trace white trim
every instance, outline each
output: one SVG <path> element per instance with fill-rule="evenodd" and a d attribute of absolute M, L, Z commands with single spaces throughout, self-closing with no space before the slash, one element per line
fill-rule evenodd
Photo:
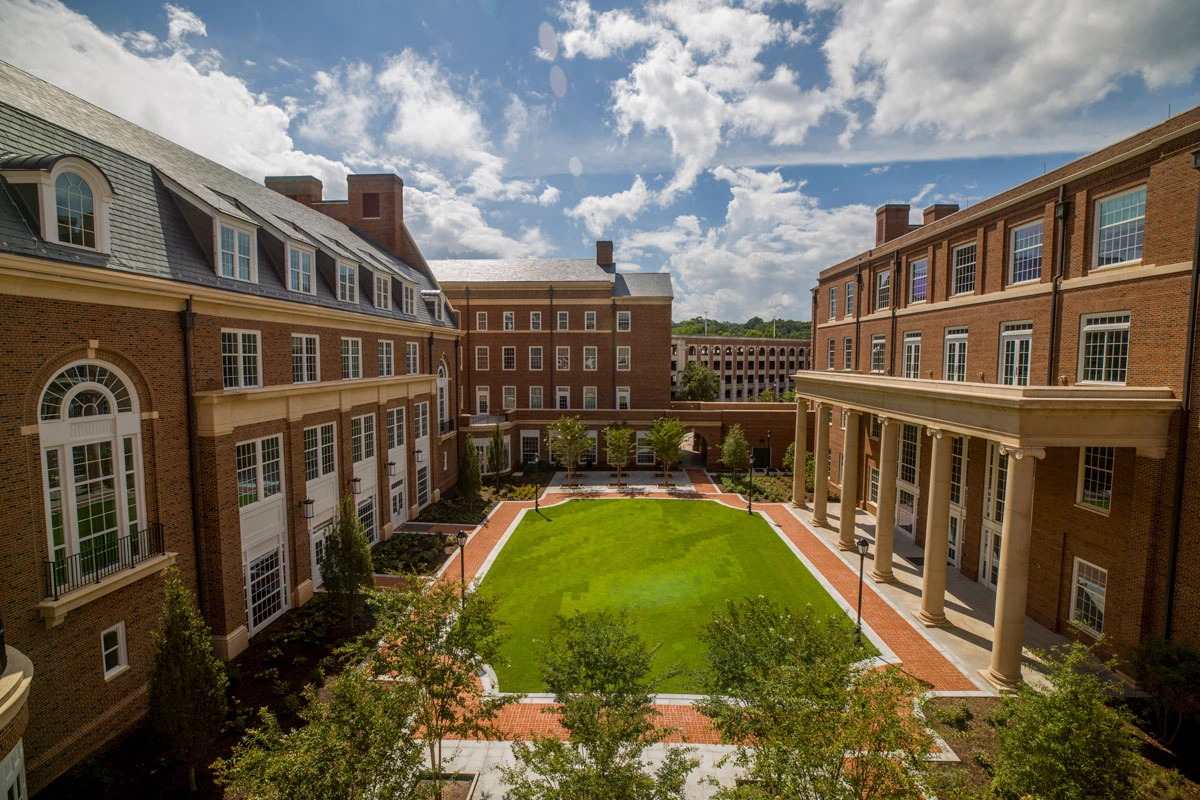
<path fill-rule="evenodd" d="M 374 272 L 374 286 L 375 288 L 373 300 L 375 307 L 382 310 L 391 310 L 393 306 L 392 299 L 392 280 L 390 276 L 381 272 Z M 381 296 L 386 298 L 386 303 L 380 303 Z M 385 291 L 381 291 L 382 287 L 386 287 Z"/>
<path fill-rule="evenodd" d="M 320 336 L 315 334 L 292 332 L 291 337 L 293 366 L 292 372 L 294 384 L 320 382 Z M 295 380 L 295 360 L 296 356 L 294 347 L 296 338 L 303 340 L 301 357 L 302 361 L 302 372 L 304 379 L 299 381 Z M 314 341 L 316 345 L 314 349 L 315 365 L 315 371 L 310 379 L 308 375 L 308 370 L 305 362 L 308 358 L 306 344 L 309 340 Z"/>
<path fill-rule="evenodd" d="M 1106 517 L 1110 515 L 1112 504 L 1112 496 L 1115 485 L 1116 447 L 1102 447 L 1080 446 L 1077 471 L 1077 480 L 1075 501 L 1078 507 Z M 1112 470 L 1100 470 L 1108 473 L 1109 507 L 1105 508 L 1085 501 L 1083 495 L 1086 464 L 1086 455 L 1088 450 L 1112 450 Z"/>
<path fill-rule="evenodd" d="M 126 636 L 125 623 L 123 619 L 115 625 L 101 632 L 102 670 L 106 683 L 129 669 Z M 108 634 L 116 632 L 117 642 L 115 649 L 117 660 L 116 666 L 109 668 L 105 666 L 105 658 L 111 651 L 105 647 L 104 639 Z"/>
<path fill-rule="evenodd" d="M 1127 381 L 1085 380 L 1086 342 L 1087 333 L 1092 332 L 1126 331 L 1126 347 L 1124 369 L 1127 377 L 1129 364 L 1128 340 L 1131 329 L 1132 311 L 1121 311 L 1105 312 L 1084 314 L 1080 316 L 1080 325 L 1076 382 L 1082 385 L 1126 385 Z M 1122 322 L 1095 322 L 1099 320 L 1123 316 L 1127 319 Z"/>
<path fill-rule="evenodd" d="M 261 331 L 255 330 L 221 328 L 219 355 L 221 362 L 222 386 L 225 391 L 249 388 L 255 388 L 263 386 L 263 357 Z M 226 386 L 224 379 L 224 334 L 235 334 L 237 338 L 237 351 L 236 356 L 238 364 L 237 383 L 232 386 Z M 245 383 L 245 357 L 243 336 L 252 335 L 256 342 L 256 382 L 252 385 Z"/>
<path fill-rule="evenodd" d="M 363 377 L 362 365 L 362 339 L 358 337 L 341 337 L 341 352 L 342 366 L 340 372 L 342 380 L 357 380 Z M 357 343 L 357 353 L 351 352 L 347 354 L 347 343 Z M 346 360 L 349 356 L 351 370 L 348 376 Z"/>
<path fill-rule="evenodd" d="M 1044 219 L 1039 218 L 1020 224 L 1011 226 L 1008 230 L 1008 236 L 1007 240 L 1008 252 L 1005 288 L 1040 282 L 1045 269 L 1045 234 Z M 1015 238 L 1018 233 L 1036 225 L 1042 227 L 1042 240 L 1039 246 L 1039 262 L 1038 273 L 1036 277 L 1026 278 L 1019 281 L 1014 280 L 1016 251 L 1015 246 Z"/>
<path fill-rule="evenodd" d="M 257 284 L 258 280 L 257 245 L 257 228 L 247 222 L 223 214 L 216 211 L 213 216 L 214 256 L 213 270 L 217 276 L 232 280 Z M 221 240 L 221 227 L 229 228 L 235 232 L 235 258 L 233 275 L 224 275 L 221 270 L 222 253 Z M 237 233 L 243 233 L 249 235 L 249 264 L 250 276 L 248 281 L 237 276 Z"/>
<path fill-rule="evenodd" d="M 478 372 L 490 370 L 490 346 L 476 346 L 474 356 L 474 369 Z"/>
<path fill-rule="evenodd" d="M 359 301 L 359 290 L 360 276 L 358 264 L 342 259 L 337 259 L 336 266 L 336 296 L 339 301 L 357 305 Z M 350 291 L 343 295 L 343 283 L 345 283 Z M 343 273 L 352 278 L 347 281 L 343 281 Z"/>
<path fill-rule="evenodd" d="M 316 269 L 316 252 L 314 248 L 288 240 L 285 249 L 286 288 L 290 292 L 308 295 L 315 295 L 317 282 Z M 308 255 L 308 270 L 307 274 L 309 286 L 309 290 L 292 286 L 292 254 L 299 256 Z M 305 274 L 302 270 L 298 272 L 302 278 Z"/>
<path fill-rule="evenodd" d="M 1145 183 L 1134 187 L 1117 191 L 1095 198 L 1093 205 L 1092 228 L 1092 246 L 1089 270 L 1103 270 L 1139 264 L 1143 261 L 1141 256 L 1123 261 L 1103 265 L 1099 265 L 1099 246 L 1101 229 L 1100 218 L 1102 203 L 1120 199 L 1126 196 L 1141 192 L 1145 193 L 1147 188 Z M 1144 206 L 1141 219 L 1143 227 L 1143 249 L 1144 247 L 1144 228 L 1146 215 Z"/>
<path fill-rule="evenodd" d="M 1070 615 L 1068 619 L 1069 624 L 1073 625 L 1095 637 L 1100 638 L 1103 634 L 1103 615 L 1101 621 L 1101 630 L 1096 629 L 1078 619 L 1076 613 L 1076 606 L 1078 598 L 1079 584 L 1079 571 L 1081 564 L 1103 573 L 1105 601 L 1107 593 L 1108 570 L 1077 556 L 1073 558 L 1072 579 L 1072 587 L 1069 610 Z M 1101 613 L 1105 615 L 1106 609 L 1102 609 Z"/>

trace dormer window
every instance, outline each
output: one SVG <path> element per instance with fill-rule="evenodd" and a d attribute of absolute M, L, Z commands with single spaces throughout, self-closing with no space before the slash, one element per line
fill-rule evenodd
<path fill-rule="evenodd" d="M 315 294 L 315 286 L 313 278 L 313 266 L 314 256 L 313 252 L 289 243 L 288 248 L 288 287 L 290 291 L 308 294 Z"/>
<path fill-rule="evenodd" d="M 222 220 L 217 223 L 218 231 L 217 266 L 218 272 L 222 277 L 249 282 L 256 282 L 255 234 L 253 229 Z"/>
<path fill-rule="evenodd" d="M 411 316 L 415 315 L 415 286 L 406 283 L 402 285 L 402 300 L 403 304 L 402 311 L 405 315 Z"/>
<path fill-rule="evenodd" d="M 440 292 L 435 299 L 435 319 L 438 321 L 443 321 L 444 317 L 444 299 Z"/>
<path fill-rule="evenodd" d="M 64 171 L 55 179 L 55 185 L 58 239 L 61 242 L 94 249 L 96 245 L 96 224 L 93 193 L 87 181 L 75 172 Z"/>
<path fill-rule="evenodd" d="M 391 294 L 391 280 L 390 276 L 376 273 L 375 278 L 375 305 L 378 309 L 389 310 L 392 308 Z"/>
<path fill-rule="evenodd" d="M 8 183 L 16 185 L 21 192 L 23 187 L 35 187 L 36 201 L 31 192 L 25 196 L 38 218 L 41 236 L 46 243 L 66 245 L 109 253 L 108 211 L 116 195 L 107 177 L 96 165 L 81 156 L 61 154 L 53 155 L 27 155 L 6 153 L 0 155 L 0 172 Z"/>
<path fill-rule="evenodd" d="M 338 261 L 338 297 L 340 301 L 357 304 L 358 300 L 357 282 L 358 270 L 355 264 Z"/>

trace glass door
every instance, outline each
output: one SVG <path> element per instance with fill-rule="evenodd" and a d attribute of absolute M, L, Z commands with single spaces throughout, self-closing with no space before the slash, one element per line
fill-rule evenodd
<path fill-rule="evenodd" d="M 998 584 L 1001 544 L 1001 536 L 1005 507 L 1005 498 L 1008 458 L 1000 453 L 1000 445 L 995 442 L 988 442 L 984 492 L 984 502 L 981 540 L 979 581 L 994 589 Z"/>

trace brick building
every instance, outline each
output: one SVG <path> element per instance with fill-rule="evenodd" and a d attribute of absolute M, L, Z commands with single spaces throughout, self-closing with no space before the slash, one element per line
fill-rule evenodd
<path fill-rule="evenodd" d="M 0 544 L 6 578 L 0 602 L 10 656 L 0 682 L 0 794 L 16 798 L 38 788 L 128 727 L 144 710 L 154 631 L 161 612 L 163 571 L 173 564 L 196 591 L 219 654 L 232 659 L 273 619 L 310 598 L 321 580 L 315 560 L 339 497 L 350 496 L 373 537 L 381 538 L 456 480 L 457 452 L 453 426 L 458 334 L 455 316 L 401 222 L 366 235 L 0 62 L 0 327 L 7 343 L 0 375 L 0 462 L 5 466 Z M 400 198 L 379 190 L 380 214 Z M 380 178 L 361 180 L 359 203 Z"/>
<path fill-rule="evenodd" d="M 910 225 L 907 206 L 880 207 L 874 247 L 822 272 L 814 296 L 814 370 L 796 375 L 797 395 L 814 403 L 818 486 L 826 480 L 841 499 L 840 544 L 852 548 L 854 507 L 877 515 L 875 580 L 890 579 L 893 537 L 910 537 L 925 548 L 921 620 L 943 625 L 947 567 L 997 590 L 992 664 L 985 677 L 1005 688 L 1018 680 L 1025 615 L 1060 633 L 1124 650 L 1149 635 L 1169 635 L 1200 644 L 1200 609 L 1194 577 L 1200 564 L 1196 437 L 1185 419 L 1196 388 L 1189 386 L 1195 300 L 1200 109 L 1192 110 L 969 208 L 937 206 L 926 209 L 922 226 Z M 818 523 L 826 518 L 825 492 L 813 499 Z"/>
<path fill-rule="evenodd" d="M 796 371 L 809 369 L 810 339 L 767 337 L 746 337 L 711 335 L 692 335 L 671 337 L 671 386 L 673 395 L 678 392 L 680 378 L 688 363 L 696 361 L 707 365 L 715 371 L 720 379 L 719 401 L 732 402 L 752 400 L 766 390 L 773 390 L 778 397 L 795 388 L 792 376 Z"/>

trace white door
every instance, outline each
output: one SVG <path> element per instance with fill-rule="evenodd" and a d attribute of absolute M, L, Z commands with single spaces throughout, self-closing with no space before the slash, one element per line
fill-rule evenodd
<path fill-rule="evenodd" d="M 949 507 L 948 548 L 947 563 L 956 567 L 960 564 L 966 516 L 966 508 L 967 478 L 969 439 L 965 437 L 958 437 L 952 441 L 951 456 L 951 473 Z"/>
<path fill-rule="evenodd" d="M 332 519 L 314 526 L 310 534 L 311 552 L 311 576 L 314 590 L 323 586 L 323 578 L 320 568 L 320 562 L 323 557 L 326 539 L 332 531 L 334 523 Z"/>
<path fill-rule="evenodd" d="M 965 520 L 965 513 L 951 507 L 948 531 L 948 548 L 947 563 L 956 567 L 960 564 L 961 557 L 961 550 Z"/>
<path fill-rule="evenodd" d="M 477 387 L 476 393 L 477 409 L 476 413 L 479 415 L 487 415 L 489 412 L 489 389 L 486 387 Z"/>
<path fill-rule="evenodd" d="M 392 528 L 393 532 L 398 530 L 403 523 L 407 521 L 408 516 L 405 492 L 405 481 L 403 475 L 392 480 L 390 492 L 391 492 L 390 504 Z"/>
<path fill-rule="evenodd" d="M 915 536 L 916 524 L 916 494 L 904 488 L 898 488 L 895 515 L 896 528 L 910 537 Z"/>
<path fill-rule="evenodd" d="M 1008 457 L 1000 453 L 1000 446 L 994 442 L 988 442 L 985 478 L 983 518 L 981 528 L 981 541 L 979 581 L 994 590 L 998 584 L 1001 543 L 1001 534 L 1004 517 Z"/>

